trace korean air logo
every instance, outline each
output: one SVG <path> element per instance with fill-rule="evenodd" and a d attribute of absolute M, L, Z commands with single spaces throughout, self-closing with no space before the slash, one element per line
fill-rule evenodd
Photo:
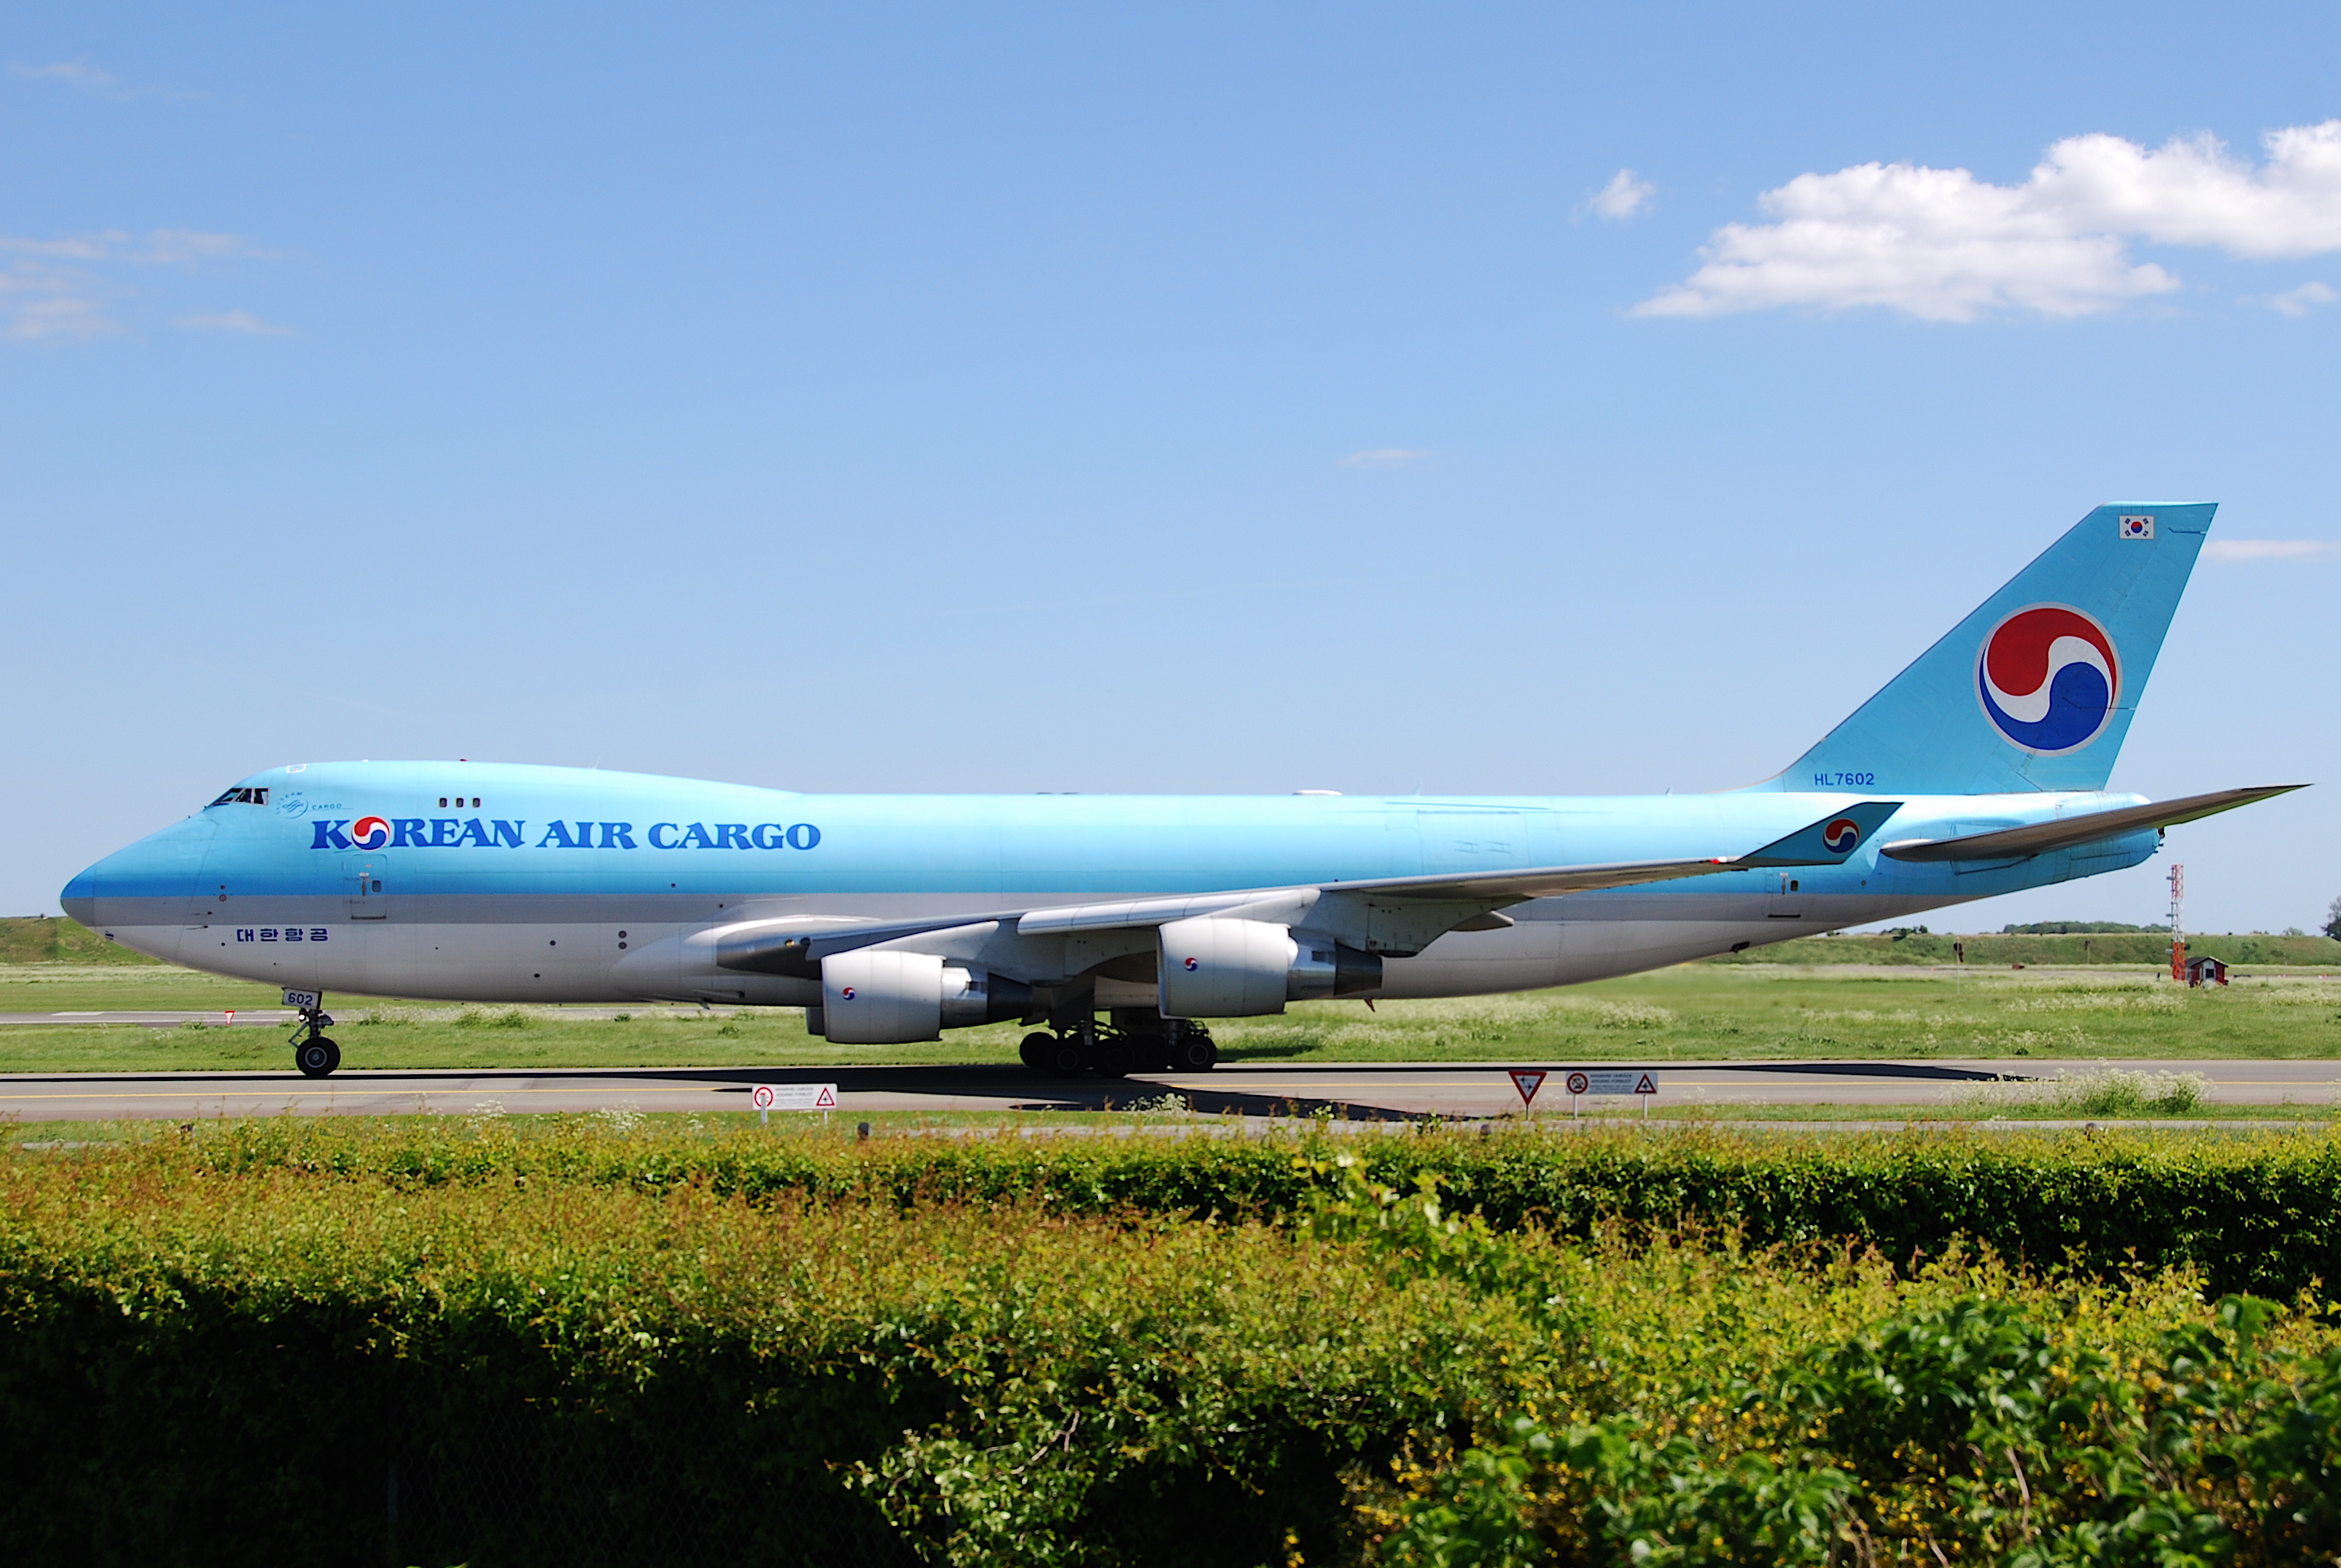
<path fill-rule="evenodd" d="M 847 985 L 841 988 L 840 994 L 842 1000 L 850 1001 L 854 1000 L 857 994 L 857 989 L 852 985 Z"/>
<path fill-rule="evenodd" d="M 2035 754 L 2055 755 L 2075 752 L 2092 743 L 2107 725 L 2120 693 L 2119 662 L 2112 639 L 2097 619 L 2067 605 L 2043 604 L 2027 607 L 2006 617 L 1986 638 L 1978 654 L 1977 694 L 1987 718 L 2007 742 Z"/>
<path fill-rule="evenodd" d="M 1190 956 L 1183 961 L 1183 968 L 1190 973 L 1197 971 L 1200 967 L 1199 960 L 1195 957 Z"/>
<path fill-rule="evenodd" d="M 390 839 L 391 832 L 389 822 L 379 816 L 370 815 L 360 819 L 349 828 L 349 837 L 354 847 L 371 850 L 382 848 Z"/>
<path fill-rule="evenodd" d="M 1823 829 L 1822 839 L 1826 847 L 1832 853 L 1842 854 L 1849 851 L 1858 844 L 1860 835 L 1859 824 L 1849 818 L 1839 818 L 1831 822 Z"/>

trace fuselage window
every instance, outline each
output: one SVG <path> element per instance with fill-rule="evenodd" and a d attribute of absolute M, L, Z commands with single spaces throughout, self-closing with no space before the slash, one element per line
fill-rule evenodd
<path fill-rule="evenodd" d="M 231 804 L 249 804 L 264 805 L 268 803 L 269 792 L 265 787 L 236 787 L 226 790 L 205 808 Z"/>

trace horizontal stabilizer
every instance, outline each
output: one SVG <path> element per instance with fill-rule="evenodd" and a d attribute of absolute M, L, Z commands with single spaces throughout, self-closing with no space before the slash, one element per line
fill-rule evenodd
<path fill-rule="evenodd" d="M 2231 789 L 2144 805 L 2083 814 L 2044 823 L 1943 840 L 1910 839 L 1883 844 L 1882 854 L 1904 862 L 1935 862 L 2017 858 L 2196 820 L 2307 786 L 2296 784 Z"/>
<path fill-rule="evenodd" d="M 1900 801 L 1868 801 L 1848 807 L 1752 853 L 1736 858 L 1737 868 L 1760 868 L 1834 864 L 1842 863 L 1902 805 Z"/>

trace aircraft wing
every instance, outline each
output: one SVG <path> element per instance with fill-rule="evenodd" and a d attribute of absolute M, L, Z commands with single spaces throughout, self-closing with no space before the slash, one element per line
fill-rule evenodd
<path fill-rule="evenodd" d="M 971 944 L 1011 932 L 1019 938 L 1054 937 L 1145 929 L 1204 915 L 1330 928 L 1377 950 L 1412 952 L 1452 929 L 1489 929 L 1510 924 L 1494 911 L 1528 900 L 1758 868 L 1840 864 L 1900 805 L 1890 802 L 1861 802 L 1747 854 L 1435 874 L 1092 902 L 1076 904 L 956 914 L 917 922 L 832 922 L 799 917 L 742 924 L 714 934 L 718 965 L 736 970 L 817 976 L 822 957 L 878 944 L 923 950 L 940 941 Z"/>
<path fill-rule="evenodd" d="M 1741 868 L 1733 858 L 1717 857 L 1691 860 L 1627 862 L 1501 872 L 1331 883 L 1317 885 L 1114 900 L 1069 905 L 953 915 L 915 922 L 828 922 L 802 917 L 742 924 L 718 933 L 716 963 L 724 969 L 817 977 L 821 959 L 832 954 L 882 944 L 918 948 L 924 936 L 980 927 L 1006 928 L 1021 937 L 1057 936 L 1153 927 L 1205 914 L 1293 924 L 1329 895 L 1341 901 L 1410 905 L 1449 928 L 1508 904 L 1541 897 L 1718 873 Z"/>
<path fill-rule="evenodd" d="M 1909 839 L 1887 843 L 1880 850 L 1885 856 L 1908 862 L 2014 859 L 2110 838 L 2148 828 L 2162 828 L 2205 817 L 2307 786 L 2296 784 L 2231 789 L 2143 805 L 2082 814 L 2048 822 L 1941 840 Z"/>

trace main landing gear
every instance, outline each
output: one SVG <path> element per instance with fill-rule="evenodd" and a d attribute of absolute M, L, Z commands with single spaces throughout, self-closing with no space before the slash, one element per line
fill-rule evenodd
<path fill-rule="evenodd" d="M 1206 1027 L 1188 1020 L 1164 1020 L 1140 1010 L 1115 1010 L 1112 1023 L 1102 1026 L 1089 1018 L 1056 1033 L 1039 1031 L 1025 1035 L 1019 1052 L 1024 1065 L 1035 1071 L 1066 1077 L 1088 1073 L 1116 1078 L 1135 1071 L 1209 1071 L 1218 1061 L 1218 1050 Z"/>
<path fill-rule="evenodd" d="M 341 1061 L 340 1048 L 335 1042 L 323 1034 L 323 1029 L 334 1022 L 323 1009 L 321 995 L 316 1005 L 302 1007 L 299 1011 L 302 1023 L 292 1038 L 296 1065 L 306 1077 L 324 1078 L 337 1069 Z"/>

